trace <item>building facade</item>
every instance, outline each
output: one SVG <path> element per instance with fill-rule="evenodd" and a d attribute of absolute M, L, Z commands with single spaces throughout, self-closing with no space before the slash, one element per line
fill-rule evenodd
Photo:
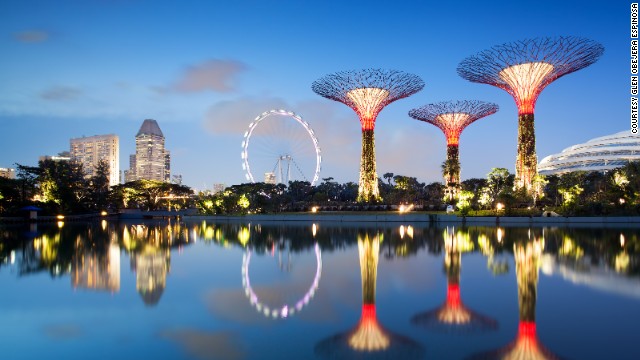
<path fill-rule="evenodd" d="M 118 135 L 110 134 L 108 135 L 97 135 L 88 137 L 76 138 L 70 140 L 70 152 L 72 160 L 82 164 L 84 173 L 88 177 L 94 176 L 96 168 L 101 161 L 105 161 L 108 165 L 109 186 L 119 185 L 120 181 L 119 150 L 119 140 Z"/>
<path fill-rule="evenodd" d="M 170 152 L 165 147 L 165 138 L 156 120 L 150 119 L 145 119 L 136 136 L 136 154 L 130 156 L 130 167 L 125 176 L 127 181 L 142 180 L 140 179 L 170 182 Z"/>
<path fill-rule="evenodd" d="M 574 145 L 565 149 L 559 153 L 545 157 L 538 165 L 539 174 L 544 175 L 560 175 L 564 173 L 576 171 L 606 171 L 621 167 L 632 161 L 640 161 L 640 135 L 633 134 L 628 130 L 613 134 L 596 138 L 581 144 Z"/>
<path fill-rule="evenodd" d="M 275 184 L 277 183 L 276 176 L 274 172 L 265 172 L 264 175 L 264 182 L 267 184 Z"/>
<path fill-rule="evenodd" d="M 213 186 L 213 193 L 216 194 L 224 192 L 226 185 L 223 183 L 214 183 Z"/>
<path fill-rule="evenodd" d="M 0 168 L 0 177 L 2 177 L 10 179 L 15 179 L 16 175 L 15 173 L 15 169 L 11 168 Z"/>

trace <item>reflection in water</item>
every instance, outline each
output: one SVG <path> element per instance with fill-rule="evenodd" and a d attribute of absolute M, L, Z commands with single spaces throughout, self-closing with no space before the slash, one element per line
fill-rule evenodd
<path fill-rule="evenodd" d="M 71 280 L 73 288 L 80 288 L 96 290 L 104 290 L 114 292 L 120 291 L 120 247 L 115 243 L 110 243 L 107 251 L 102 253 L 92 249 L 85 249 L 81 246 L 77 246 L 72 265 L 72 273 Z"/>
<path fill-rule="evenodd" d="M 621 273 L 626 273 L 629 267 L 630 259 L 625 249 L 625 243 L 626 243 L 624 234 L 620 233 L 620 245 L 622 249 L 620 253 L 617 254 L 615 258 L 614 265 L 615 271 Z"/>
<path fill-rule="evenodd" d="M 170 340 L 182 346 L 187 353 L 194 359 L 226 359 L 230 360 L 237 359 L 245 359 L 246 355 L 241 343 L 239 342 L 237 334 L 221 331 L 211 332 L 198 329 L 169 329 L 160 333 L 160 337 Z"/>
<path fill-rule="evenodd" d="M 158 303 L 163 293 L 166 286 L 166 278 L 170 268 L 170 253 L 169 249 L 161 249 L 156 247 L 148 246 L 140 253 L 135 254 L 131 261 L 131 269 L 136 272 L 136 289 L 147 306 L 153 306 Z"/>
<path fill-rule="evenodd" d="M 246 296 L 249 298 L 251 305 L 255 307 L 257 311 L 267 316 L 275 319 L 280 318 L 286 318 L 292 316 L 303 309 L 310 301 L 313 298 L 318 287 L 322 271 L 322 260 L 320 246 L 316 243 L 314 247 L 314 251 L 316 256 L 316 272 L 312 284 L 306 293 L 298 300 L 293 304 L 284 304 L 271 308 L 261 302 L 258 296 L 254 291 L 251 285 L 249 268 L 252 254 L 251 249 L 247 248 L 247 252 L 243 255 L 242 272 L 242 281 Z M 282 253 L 279 250 L 279 255 Z"/>
<path fill-rule="evenodd" d="M 473 358 L 492 359 L 558 359 L 555 355 L 545 348 L 538 340 L 536 328 L 536 308 L 538 277 L 538 271 L 541 261 L 541 257 L 544 247 L 544 238 L 533 230 L 529 229 L 528 234 L 529 240 L 525 242 L 514 242 L 514 254 L 518 289 L 519 323 L 517 337 L 513 342 L 501 349 L 491 352 L 477 355 Z"/>
<path fill-rule="evenodd" d="M 447 278 L 447 292 L 446 299 L 443 305 L 436 309 L 415 315 L 411 320 L 414 324 L 425 327 L 430 328 L 461 331 L 482 330 L 492 330 L 497 328 L 497 322 L 492 319 L 474 312 L 466 307 L 461 300 L 460 291 L 460 280 L 461 258 L 462 252 L 473 251 L 473 244 L 469 236 L 468 232 L 460 230 L 456 232 L 453 227 L 447 227 L 444 232 L 444 249 L 445 253 L 444 262 L 444 267 Z"/>
<path fill-rule="evenodd" d="M 360 319 L 356 327 L 350 331 L 332 336 L 316 344 L 315 353 L 324 357 L 335 359 L 358 357 L 400 359 L 422 358 L 424 354 L 422 346 L 410 339 L 400 335 L 392 333 L 384 329 L 378 322 L 376 314 L 375 296 L 376 290 L 377 268 L 380 243 L 380 235 L 366 232 L 358 234 L 358 247 L 362 284 L 362 310 Z"/>
<path fill-rule="evenodd" d="M 115 346 L 93 357 L 125 357 L 144 353 L 151 357 L 186 357 L 309 358 L 315 355 L 340 358 L 419 358 L 424 350 L 412 340 L 393 334 L 385 325 L 410 335 L 411 327 L 405 312 L 422 309 L 424 300 L 416 295 L 425 282 L 443 283 L 441 271 L 424 274 L 420 270 L 443 262 L 434 256 L 442 254 L 447 277 L 447 301 L 429 317 L 438 329 L 464 330 L 475 317 L 464 305 L 478 306 L 479 297 L 483 297 L 487 313 L 507 319 L 518 314 L 503 314 L 501 306 L 507 279 L 497 279 L 486 271 L 480 253 L 470 254 L 472 238 L 489 261 L 492 273 L 504 273 L 508 268 L 504 258 L 517 273 L 520 322 L 508 331 L 461 340 L 448 334 L 436 334 L 419 340 L 434 358 L 469 354 L 482 342 L 506 346 L 483 357 L 553 358 L 536 337 L 536 311 L 545 313 L 545 325 L 549 329 L 568 318 L 579 318 L 595 308 L 595 317 L 588 328 L 565 322 L 561 325 L 564 335 L 583 342 L 548 342 L 553 350 L 579 358 L 626 358 L 633 354 L 634 326 L 640 294 L 640 239 L 636 227 L 615 229 L 548 227 L 531 230 L 507 226 L 503 228 L 470 226 L 465 232 L 450 228 L 442 239 L 443 228 L 421 224 L 348 224 L 276 223 L 141 221 L 100 221 L 85 223 L 67 222 L 61 229 L 54 223 L 0 225 L 0 318 L 5 320 L 1 338 L 20 338 L 3 345 L 3 356 L 13 358 L 60 358 L 80 340 L 87 350 L 127 341 L 126 346 Z M 280 239 L 295 239 L 286 244 L 294 260 L 302 254 L 309 268 L 292 267 L 289 273 L 279 273 L 273 262 L 279 258 L 266 255 L 283 244 Z M 253 262 L 243 264 L 253 272 L 249 282 L 257 296 L 245 298 L 238 278 L 233 279 L 244 252 Z M 360 266 L 362 303 L 350 316 L 342 316 L 358 293 L 350 277 L 343 276 L 346 268 L 356 275 L 354 267 Z M 545 288 L 553 292 L 553 297 L 536 305 L 539 268 L 552 276 Z M 308 290 L 316 287 L 313 253 L 322 251 L 322 291 Z M 376 293 L 378 256 L 385 256 L 380 271 L 393 271 L 388 283 Z M 268 321 L 249 307 L 252 297 L 258 303 L 268 303 Z M 297 304 L 307 290 L 312 308 L 298 314 Z M 163 307 L 143 308 L 162 301 L 166 308 L 180 309 L 180 316 L 164 316 Z M 293 279 L 284 286 L 256 286 L 284 277 Z M 99 293 L 73 295 L 73 288 L 108 290 Z M 274 312 L 279 317 L 299 314 L 294 321 L 272 321 Z M 469 293 L 459 286 L 499 290 Z M 132 309 L 130 302 L 136 291 L 143 297 Z M 403 304 L 403 310 L 392 306 L 380 309 L 376 304 Z M 288 268 L 286 250 L 282 254 L 283 268 Z M 290 288 L 296 289 L 296 298 L 287 298 Z M 346 331 L 318 342 L 338 329 Z M 612 335 L 620 340 L 614 344 L 605 340 Z M 262 269 L 257 254 L 265 255 Z M 472 273 L 475 284 L 464 282 Z M 213 309 L 214 320 L 203 311 Z M 69 276 L 65 282 L 49 279 Z M 465 273 L 461 273 L 461 260 L 465 260 Z M 181 345 L 187 353 L 174 353 Z M 392 326 L 393 315 L 401 325 Z M 92 323 L 101 323 L 99 329 L 92 329 Z M 135 276 L 126 265 L 130 260 Z M 182 276 L 170 277 L 177 269 Z M 570 286 L 569 281 L 588 287 Z M 359 261 L 353 253 L 357 244 Z M 332 326 L 325 334 L 317 331 Z"/>
<path fill-rule="evenodd" d="M 495 275 L 501 275 L 507 273 L 509 270 L 509 265 L 507 259 L 503 258 L 496 258 L 495 249 L 489 238 L 484 232 L 478 235 L 477 241 L 480 249 L 483 255 L 487 257 L 487 268 Z M 504 234 L 503 229 L 498 227 L 496 230 L 496 237 L 498 245 L 502 245 L 502 241 Z"/>
<path fill-rule="evenodd" d="M 123 243 L 125 248 L 131 252 L 131 268 L 136 274 L 136 288 L 146 306 L 153 306 L 157 305 L 165 289 L 167 276 L 170 270 L 171 247 L 189 243 L 190 237 L 188 228 L 181 222 L 170 222 L 166 224 L 138 224 L 123 227 Z"/>

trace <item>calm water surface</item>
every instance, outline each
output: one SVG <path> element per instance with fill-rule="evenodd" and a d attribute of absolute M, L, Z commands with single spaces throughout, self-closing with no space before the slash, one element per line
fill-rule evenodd
<path fill-rule="evenodd" d="M 0 359 L 228 359 L 415 358 L 438 359 L 501 358 L 638 359 L 638 323 L 640 319 L 640 230 L 636 227 L 601 229 L 596 228 L 432 227 L 426 224 L 236 223 L 194 222 L 101 222 L 87 224 L 67 223 L 0 227 Z"/>

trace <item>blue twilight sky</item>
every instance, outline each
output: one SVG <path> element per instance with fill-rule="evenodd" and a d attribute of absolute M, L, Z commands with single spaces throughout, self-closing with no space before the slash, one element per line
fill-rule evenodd
<path fill-rule="evenodd" d="M 357 181 L 360 156 L 360 127 L 355 113 L 344 105 L 320 97 L 311 91 L 311 83 L 326 74 L 343 70 L 380 67 L 402 70 L 419 75 L 427 84 L 421 92 L 388 105 L 379 115 L 376 127 L 377 171 L 413 176 L 424 182 L 440 181 L 440 165 L 445 157 L 445 139 L 439 128 L 408 118 L 409 109 L 443 100 L 476 99 L 498 103 L 501 111 L 468 127 L 461 136 L 462 178 L 483 177 L 494 167 L 505 167 L 513 172 L 516 152 L 517 112 L 514 100 L 504 91 L 488 85 L 471 83 L 457 76 L 456 67 L 462 59 L 494 45 L 539 36 L 574 35 L 602 42 L 606 52 L 596 64 L 552 82 L 542 93 L 535 108 L 538 159 L 591 138 L 629 129 L 630 2 L 622 1 L 397 1 L 219 1 L 67 0 L 54 1 L 8 0 L 0 2 L 0 167 L 13 167 L 15 163 L 35 165 L 40 155 L 51 155 L 69 149 L 69 138 L 114 133 L 120 137 L 120 168 L 128 169 L 128 155 L 135 151 L 134 136 L 145 118 L 156 118 L 166 138 L 166 146 L 172 153 L 172 174 L 183 174 L 183 183 L 202 190 L 216 183 L 237 184 L 245 181 L 240 158 L 242 135 L 255 115 L 273 108 L 285 108 L 300 114 L 314 129 L 323 152 L 322 177 L 333 177 L 339 182 Z"/>

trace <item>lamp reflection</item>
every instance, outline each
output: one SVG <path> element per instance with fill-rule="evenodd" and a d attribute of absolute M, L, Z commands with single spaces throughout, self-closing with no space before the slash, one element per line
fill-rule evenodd
<path fill-rule="evenodd" d="M 497 328 L 497 322 L 492 319 L 474 312 L 466 307 L 461 300 L 460 291 L 460 281 L 461 259 L 462 253 L 473 250 L 473 244 L 470 239 L 468 233 L 458 230 L 457 233 L 453 227 L 447 227 L 443 234 L 445 255 L 444 260 L 444 268 L 447 278 L 447 292 L 445 302 L 439 307 L 433 310 L 415 315 L 411 320 L 413 324 L 427 328 L 461 331 L 482 330 L 493 330 Z"/>
<path fill-rule="evenodd" d="M 380 236 L 376 233 L 366 233 L 358 233 L 358 248 L 362 285 L 362 306 L 360 319 L 355 328 L 344 333 L 340 333 L 323 340 L 316 345 L 315 353 L 323 357 L 337 359 L 378 357 L 404 359 L 419 358 L 423 357 L 423 348 L 416 342 L 403 336 L 392 333 L 383 328 L 377 319 L 375 302 L 377 271 L 380 243 Z"/>

